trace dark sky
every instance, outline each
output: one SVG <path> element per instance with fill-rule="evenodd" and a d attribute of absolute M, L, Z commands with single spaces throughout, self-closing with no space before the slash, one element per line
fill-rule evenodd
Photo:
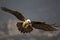
<path fill-rule="evenodd" d="M 60 0 L 0 0 L 0 7 L 6 7 L 16 11 L 20 12 L 27 18 L 32 19 L 30 20 L 42 21 L 47 23 L 52 24 L 56 23 L 56 25 L 60 26 Z M 9 25 L 14 26 L 12 28 L 14 29 L 15 23 L 18 21 L 15 16 L 12 15 L 3 11 L 0 9 L 0 36 L 1 40 L 5 40 L 3 39 L 10 40 L 21 40 L 19 39 L 24 40 L 60 40 L 60 39 L 57 38 L 60 38 L 59 34 L 60 36 L 59 32 L 60 34 L 60 31 L 51 33 L 43 31 L 38 30 L 34 30 L 32 33 L 28 34 L 22 34 L 21 36 L 21 32 L 19 36 L 18 33 L 15 35 L 9 36 L 9 32 L 8 29 L 9 31 L 8 25 Z M 1 37 L 2 35 L 2 39 Z M 9 24 L 9 22 L 10 22 L 10 23 Z M 11 25 L 11 23 L 12 23 L 12 24 Z M 11 30 L 11 29 L 10 28 L 10 30 Z M 12 34 L 13 34 L 13 33 L 12 32 Z M 56 34 L 55 35 L 55 33 L 56 33 Z M 37 36 L 37 34 L 38 34 L 38 35 Z M 25 36 L 26 36 L 26 37 L 25 38 Z M 13 24 L 14 24 L 14 25 L 13 25 Z"/>

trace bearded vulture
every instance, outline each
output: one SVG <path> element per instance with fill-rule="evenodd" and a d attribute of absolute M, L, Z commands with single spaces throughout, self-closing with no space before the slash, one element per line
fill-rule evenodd
<path fill-rule="evenodd" d="M 17 22 L 16 27 L 17 25 L 18 30 L 22 33 L 30 33 L 33 29 L 33 28 L 37 29 L 41 29 L 47 31 L 56 31 L 58 29 L 56 27 L 51 25 L 47 24 L 44 22 L 32 21 L 31 20 L 24 17 L 20 12 L 9 9 L 5 7 L 1 7 L 1 11 L 2 10 L 11 14 L 15 16 L 17 16 L 15 17 L 23 22 Z"/>

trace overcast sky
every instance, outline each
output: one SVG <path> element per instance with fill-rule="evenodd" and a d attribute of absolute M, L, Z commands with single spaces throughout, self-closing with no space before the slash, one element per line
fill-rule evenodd
<path fill-rule="evenodd" d="M 16 11 L 20 12 L 27 18 L 32 19 L 30 20 L 42 21 L 47 23 L 52 24 L 56 23 L 56 25 L 60 26 L 60 0 L 0 0 L 0 7 L 6 7 Z M 10 14 L 5 12 L 0 9 L 0 37 L 3 36 L 1 39 L 2 40 L 6 39 L 7 40 L 18 40 L 16 39 L 20 40 L 18 39 L 25 40 L 60 40 L 60 39 L 57 38 L 60 38 L 60 35 L 59 37 L 60 34 L 59 35 L 60 32 L 60 31 L 54 32 L 52 33 L 39 30 L 36 30 L 36 29 L 32 32 L 28 34 L 22 34 L 18 32 L 17 29 L 15 31 L 14 26 L 16 29 L 15 25 L 16 27 L 15 23 L 16 24 L 18 20 L 17 19 L 16 17 Z M 14 36 L 8 36 L 11 34 L 8 33 L 10 33 Z M 8 28 L 12 28 L 13 30 L 12 32 L 11 29 Z M 12 34 L 16 33 L 15 35 Z M 18 33 L 15 32 L 17 31 Z M 11 23 L 12 23 L 12 24 L 11 25 Z M 10 25 L 12 26 L 9 26 Z M 13 32 L 14 30 L 14 33 Z M 55 33 L 56 33 L 56 34 L 55 35 Z M 37 34 L 38 34 L 38 35 L 37 36 Z M 19 35 L 20 35 L 20 36 L 19 37 Z M 26 36 L 26 37 L 25 38 L 25 36 Z"/>

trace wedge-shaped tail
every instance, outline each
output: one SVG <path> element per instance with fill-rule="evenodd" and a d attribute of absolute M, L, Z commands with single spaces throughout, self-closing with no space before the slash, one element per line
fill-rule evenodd
<path fill-rule="evenodd" d="M 22 23 L 21 22 L 17 22 L 17 24 L 16 24 L 19 31 L 21 31 L 23 33 L 29 33 L 34 29 L 30 26 L 26 28 L 22 27 Z"/>

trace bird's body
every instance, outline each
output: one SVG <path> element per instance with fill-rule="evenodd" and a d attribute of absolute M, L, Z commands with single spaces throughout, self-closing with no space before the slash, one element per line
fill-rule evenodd
<path fill-rule="evenodd" d="M 17 22 L 17 24 L 16 24 L 19 31 L 21 31 L 23 33 L 28 33 L 32 31 L 34 27 L 36 29 L 41 29 L 47 31 L 56 31 L 58 29 L 54 28 L 56 27 L 48 24 L 47 24 L 44 22 L 32 21 L 31 20 L 26 18 L 20 13 L 16 11 L 14 11 L 5 7 L 1 7 L 2 10 L 6 12 L 8 12 L 12 14 L 17 17 L 17 19 L 21 20 L 23 22 Z"/>

